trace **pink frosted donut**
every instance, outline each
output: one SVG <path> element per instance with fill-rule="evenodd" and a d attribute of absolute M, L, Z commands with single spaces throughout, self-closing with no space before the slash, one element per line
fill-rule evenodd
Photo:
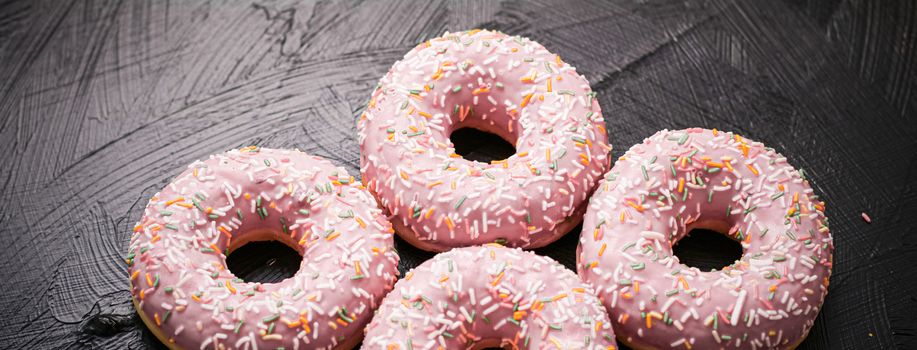
<path fill-rule="evenodd" d="M 501 347 L 505 349 L 615 349 L 613 330 L 605 310 L 589 286 L 583 283 L 574 273 L 552 259 L 514 248 L 508 248 L 495 244 L 484 246 L 460 248 L 436 255 L 407 274 L 384 299 L 381 306 L 368 327 L 363 349 L 403 350 L 436 349 L 481 349 L 489 347 Z"/>
<path fill-rule="evenodd" d="M 600 108 L 588 83 L 574 68 L 536 42 L 491 31 L 474 30 L 442 36 L 419 45 L 393 66 L 374 93 L 367 109 L 358 122 L 363 180 L 388 212 L 398 234 L 417 247 L 431 251 L 496 242 L 514 247 L 537 248 L 553 242 L 580 222 L 589 196 L 608 167 L 610 149 Z M 517 153 L 508 159 L 487 164 L 464 159 L 457 155 L 450 139 L 451 132 L 464 126 L 495 133 L 516 146 Z"/>
<path fill-rule="evenodd" d="M 676 131 L 663 130 L 628 150 L 605 177 L 589 204 L 579 245 L 578 272 L 583 279 L 595 286 L 615 321 L 619 339 L 636 348 L 689 348 L 704 349 L 747 348 L 793 348 L 804 338 L 813 324 L 825 297 L 832 265 L 833 244 L 824 213 L 824 203 L 819 201 L 803 175 L 771 148 L 731 133 L 696 128 Z M 671 247 L 694 228 L 706 228 L 721 232 L 741 243 L 744 253 L 741 259 L 721 270 L 707 272 L 680 264 Z"/>
<path fill-rule="evenodd" d="M 398 274 L 396 267 L 399 258 L 394 250 L 392 229 L 368 192 L 345 171 L 320 158 L 296 151 L 249 148 L 224 153 L 193 164 L 151 199 L 133 233 L 127 258 L 134 304 L 142 319 L 161 341 L 173 349 L 275 349 L 350 349 L 361 339 L 363 329 L 384 295 L 391 289 Z M 248 283 L 236 278 L 225 266 L 226 253 L 250 241 L 276 240 L 285 243 L 303 255 L 302 265 L 295 276 L 274 284 Z"/>

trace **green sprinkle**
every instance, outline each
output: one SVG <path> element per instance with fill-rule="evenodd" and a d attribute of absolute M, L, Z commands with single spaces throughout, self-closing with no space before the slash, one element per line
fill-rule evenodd
<path fill-rule="evenodd" d="M 688 133 L 686 132 L 684 133 L 683 133 L 681 137 L 678 139 L 678 143 L 679 145 L 683 145 L 688 139 Z"/>
<path fill-rule="evenodd" d="M 170 216 L 174 213 L 170 211 L 162 211 L 159 213 L 163 216 Z"/>
<path fill-rule="evenodd" d="M 462 87 L 459 85 L 460 86 L 455 86 L 452 90 L 453 93 L 457 93 L 457 92 L 461 91 Z"/>
<path fill-rule="evenodd" d="M 641 270 L 645 268 L 645 263 L 641 263 L 633 263 L 630 265 L 633 270 Z"/>
<path fill-rule="evenodd" d="M 171 224 L 166 224 L 165 227 L 171 230 L 177 231 L 178 229 L 179 228 L 175 225 L 170 223 Z"/>
<path fill-rule="evenodd" d="M 237 334 L 239 333 L 240 329 L 244 322 L 245 321 L 240 320 L 237 324 L 234 330 L 234 333 Z"/>
<path fill-rule="evenodd" d="M 645 166 L 641 165 L 642 173 L 645 180 L 648 181 L 649 179 L 647 171 Z"/>
<path fill-rule="evenodd" d="M 780 192 L 770 197 L 773 200 L 775 200 L 783 196 L 784 194 L 784 192 Z"/>
<path fill-rule="evenodd" d="M 454 209 L 458 209 L 464 202 L 467 198 L 467 195 L 463 195 L 463 197 L 454 205 Z"/>
<path fill-rule="evenodd" d="M 262 319 L 262 323 L 266 323 L 265 324 L 276 321 L 280 316 L 280 314 L 279 313 L 274 315 L 266 317 Z"/>

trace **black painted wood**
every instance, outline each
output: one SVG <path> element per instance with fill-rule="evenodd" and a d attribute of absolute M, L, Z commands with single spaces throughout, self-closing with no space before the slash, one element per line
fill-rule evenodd
<path fill-rule="evenodd" d="M 444 31 L 483 27 L 528 36 L 563 56 L 590 80 L 600 99 L 616 156 L 659 129 L 698 126 L 734 131 L 779 149 L 793 165 L 805 169 L 816 191 L 825 200 L 836 244 L 835 267 L 826 303 L 802 349 L 917 348 L 917 245 L 917 228 L 910 222 L 917 210 L 917 2 L 844 0 L 772 1 L 637 0 L 605 1 L 421 1 L 255 1 L 251 2 L 133 1 L 23 1 L 0 1 L 0 284 L 0 348 L 162 348 L 135 315 L 130 302 L 124 256 L 130 231 L 150 196 L 193 160 L 238 146 L 295 147 L 330 159 L 358 175 L 358 146 L 354 123 L 380 76 L 411 47 Z M 577 229 L 555 244 L 537 251 L 573 267 Z M 432 256 L 397 241 L 404 270 Z M 861 218 L 862 211 L 873 217 L 870 225 Z"/>

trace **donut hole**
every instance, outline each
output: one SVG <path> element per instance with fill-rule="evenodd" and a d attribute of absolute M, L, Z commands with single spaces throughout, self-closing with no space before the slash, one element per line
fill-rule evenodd
<path fill-rule="evenodd" d="M 475 128 L 469 127 L 463 127 L 452 132 L 450 136 L 450 140 L 455 148 L 455 153 L 467 160 L 477 161 L 485 163 L 489 163 L 495 160 L 504 160 L 510 157 L 516 153 L 515 147 L 509 142 L 499 135 Z"/>
<path fill-rule="evenodd" d="M 295 275 L 299 269 L 303 259 L 299 252 L 282 242 L 274 240 L 249 242 L 231 250 L 226 258 L 227 268 L 237 277 L 246 282 L 255 283 L 277 283 Z"/>
<path fill-rule="evenodd" d="M 690 267 L 694 267 L 704 271 L 719 270 L 734 263 L 742 257 L 743 251 L 741 244 L 735 240 L 730 238 L 717 230 L 706 228 L 694 228 L 689 230 L 687 234 L 675 243 L 673 247 L 673 254 L 678 258 L 681 263 Z"/>

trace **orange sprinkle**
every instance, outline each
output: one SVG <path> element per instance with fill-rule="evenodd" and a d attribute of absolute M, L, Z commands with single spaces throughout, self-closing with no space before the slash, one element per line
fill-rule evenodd
<path fill-rule="evenodd" d="M 173 204 L 184 201 L 184 197 L 178 197 L 174 199 L 166 202 L 165 205 L 167 207 Z"/>
<path fill-rule="evenodd" d="M 193 205 L 189 203 L 181 202 L 174 204 L 188 209 L 189 209 L 193 207 Z"/>
<path fill-rule="evenodd" d="M 236 288 L 233 287 L 230 281 L 231 280 L 226 280 L 225 283 L 226 288 L 233 294 L 236 294 L 237 292 Z"/>
<path fill-rule="evenodd" d="M 603 243 L 598 253 L 598 255 L 600 258 L 603 254 L 606 248 L 607 244 L 605 243 Z"/>
<path fill-rule="evenodd" d="M 406 173 L 402 170 L 401 172 L 400 170 L 400 175 L 404 180 L 408 180 L 409 179 L 407 173 Z"/>
<path fill-rule="evenodd" d="M 145 296 L 145 292 L 144 290 L 140 290 L 139 295 L 140 300 L 144 300 Z"/>
<path fill-rule="evenodd" d="M 139 276 L 140 272 L 138 269 L 137 271 L 136 271 L 131 275 L 130 280 L 136 279 Z"/>
<path fill-rule="evenodd" d="M 648 312 L 646 315 L 646 323 L 647 329 L 651 329 L 652 327 L 652 318 Z"/>
<path fill-rule="evenodd" d="M 718 162 L 708 161 L 707 160 L 706 165 L 709 166 L 718 168 L 722 168 L 723 166 L 723 164 Z"/>
<path fill-rule="evenodd" d="M 730 171 L 734 171 L 734 170 L 732 166 L 730 161 L 725 161 L 724 164 L 726 168 Z"/>
<path fill-rule="evenodd" d="M 161 239 L 161 236 L 157 234 L 157 235 L 152 238 L 150 242 L 153 243 L 155 243 Z"/>
<path fill-rule="evenodd" d="M 759 176 L 759 173 L 757 169 L 751 164 L 747 164 L 746 166 L 755 176 Z"/>
<path fill-rule="evenodd" d="M 445 276 L 442 276 L 439 280 L 440 284 L 441 283 L 445 282 L 449 280 L 449 276 L 443 275 Z"/>
<path fill-rule="evenodd" d="M 432 115 L 429 113 L 421 111 L 418 111 L 418 114 L 426 118 L 432 118 Z"/>
<path fill-rule="evenodd" d="M 355 220 L 357 221 L 361 228 L 366 228 L 366 224 L 365 223 L 359 216 L 355 216 Z"/>
<path fill-rule="evenodd" d="M 567 297 L 567 295 L 566 293 L 562 293 L 557 295 L 552 298 L 552 301 L 555 301 L 563 299 Z"/>
<path fill-rule="evenodd" d="M 433 213 L 435 209 L 435 207 L 431 207 L 426 213 L 424 216 L 425 219 L 428 219 Z"/>
<path fill-rule="evenodd" d="M 155 322 L 157 326 L 161 326 L 161 321 L 157 312 L 156 314 L 155 312 L 154 316 Z"/>
<path fill-rule="evenodd" d="M 626 203 L 630 206 L 636 210 L 641 213 L 645 210 L 644 209 L 642 205 L 639 205 L 633 202 L 628 200 Z M 682 180 L 683 182 L 683 179 Z M 623 215 L 622 216 L 623 218 Z"/>
<path fill-rule="evenodd" d="M 331 241 L 338 237 L 340 234 L 340 232 L 335 232 L 326 237 L 327 242 L 328 241 Z"/>
<path fill-rule="evenodd" d="M 149 273 L 146 273 L 145 276 L 146 281 L 148 285 L 148 287 L 152 287 L 153 283 L 153 282 Z"/>
<path fill-rule="evenodd" d="M 447 215 L 445 218 L 445 221 L 450 231 L 452 231 L 454 227 L 454 226 L 451 220 Z"/>
<path fill-rule="evenodd" d="M 685 182 L 684 178 L 679 178 L 678 189 L 678 193 L 683 193 L 684 191 Z"/>
<path fill-rule="evenodd" d="M 231 232 L 227 230 L 224 226 L 218 226 L 218 230 L 223 233 L 230 237 L 232 236 Z"/>
<path fill-rule="evenodd" d="M 686 290 L 690 289 L 688 284 L 686 280 L 685 280 L 683 276 L 679 276 L 679 281 L 680 281 L 682 285 L 684 290 Z"/>
<path fill-rule="evenodd" d="M 638 294 L 639 292 L 639 282 L 637 281 L 633 281 L 634 291 L 634 292 Z"/>
<path fill-rule="evenodd" d="M 523 319 L 527 313 L 526 311 L 516 311 L 515 313 L 514 311 L 513 318 L 514 320 L 519 321 Z"/>
<path fill-rule="evenodd" d="M 481 88 L 477 88 L 472 91 L 473 96 L 474 95 L 478 95 L 480 94 L 489 92 L 489 88 L 483 87 Z"/>
<path fill-rule="evenodd" d="M 427 185 L 427 188 L 432 188 L 443 183 L 442 181 L 436 181 Z"/>
<path fill-rule="evenodd" d="M 361 267 L 360 262 L 359 260 L 354 260 L 355 266 L 355 271 L 357 275 L 362 275 L 362 271 Z"/>
<path fill-rule="evenodd" d="M 553 79 L 549 79 L 551 78 L 547 79 L 547 92 L 552 92 L 552 83 Z"/>
<path fill-rule="evenodd" d="M 497 276 L 492 282 L 491 284 L 492 286 L 496 286 L 504 276 L 504 272 L 501 271 Z"/>
<path fill-rule="evenodd" d="M 521 107 L 525 107 L 529 102 L 531 99 L 533 95 L 532 93 L 528 93 L 524 98 L 521 104 Z"/>

